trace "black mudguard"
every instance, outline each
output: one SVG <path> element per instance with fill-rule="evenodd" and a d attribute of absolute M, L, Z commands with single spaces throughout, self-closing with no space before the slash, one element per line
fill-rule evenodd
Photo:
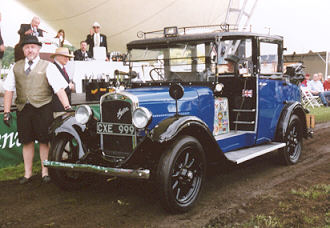
<path fill-rule="evenodd" d="M 154 143 L 155 142 L 163 143 L 171 140 L 176 136 L 183 130 L 187 128 L 195 126 L 202 129 L 206 132 L 207 132 L 211 138 L 212 134 L 209 130 L 205 122 L 198 118 L 194 116 L 175 116 L 166 119 L 161 122 L 157 125 L 155 127 L 151 132 L 151 139 Z"/>
<path fill-rule="evenodd" d="M 303 134 L 304 138 L 308 138 L 308 132 L 306 122 L 306 115 L 305 110 L 301 104 L 302 103 L 297 102 L 293 102 L 291 103 L 287 103 L 284 107 L 281 114 L 277 127 L 276 134 L 276 140 L 279 141 L 283 141 L 290 119 L 293 114 L 296 114 L 300 119 L 303 125 Z"/>
<path fill-rule="evenodd" d="M 206 123 L 197 117 L 193 116 L 174 116 L 164 120 L 158 124 L 155 128 L 151 130 L 150 137 L 151 141 L 161 144 L 172 141 L 176 136 L 184 134 L 192 136 L 199 140 L 203 147 L 207 157 L 208 161 L 214 161 L 220 159 L 226 159 L 223 153 L 217 143 L 213 135 L 209 129 Z"/>
<path fill-rule="evenodd" d="M 84 144 L 82 140 L 83 136 L 84 131 L 85 133 L 86 126 L 79 123 L 78 123 L 74 117 L 74 114 L 66 114 L 64 115 L 59 117 L 55 119 L 49 129 L 49 133 L 54 137 L 55 137 L 61 133 L 66 133 L 72 135 L 76 140 L 79 146 L 79 159 L 83 157 L 85 153 L 85 148 Z"/>

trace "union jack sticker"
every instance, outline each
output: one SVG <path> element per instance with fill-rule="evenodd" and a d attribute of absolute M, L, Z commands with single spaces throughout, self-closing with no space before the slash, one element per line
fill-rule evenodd
<path fill-rule="evenodd" d="M 253 90 L 244 90 L 243 88 L 242 93 L 242 97 L 251 97 L 252 99 L 253 94 Z"/>

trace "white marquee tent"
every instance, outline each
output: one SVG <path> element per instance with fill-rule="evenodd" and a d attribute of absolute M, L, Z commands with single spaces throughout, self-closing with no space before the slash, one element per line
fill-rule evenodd
<path fill-rule="evenodd" d="M 19 2 L 39 16 L 56 30 L 61 28 L 65 30 L 67 39 L 78 48 L 80 41 L 85 39 L 93 23 L 96 21 L 101 24 L 101 33 L 104 33 L 108 39 L 109 50 L 114 51 L 125 51 L 125 44 L 131 40 L 138 39 L 136 35 L 138 31 L 149 31 L 158 30 L 168 26 L 178 26 L 207 25 L 220 24 L 225 22 L 228 7 L 234 8 L 238 8 L 240 4 L 240 0 L 143 0 L 123 0 L 119 1 L 111 0 L 94 0 L 92 1 L 82 0 L 18 0 Z M 227 17 L 227 22 L 233 24 L 237 21 L 238 13 L 235 17 Z"/>

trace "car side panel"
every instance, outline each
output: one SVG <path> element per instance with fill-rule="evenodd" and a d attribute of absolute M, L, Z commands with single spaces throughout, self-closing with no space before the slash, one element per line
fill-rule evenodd
<path fill-rule="evenodd" d="M 258 84 L 259 92 L 258 96 L 259 100 L 258 107 L 258 122 L 257 131 L 256 144 L 260 144 L 268 142 L 273 141 L 278 121 L 283 108 L 285 99 L 284 94 L 285 87 L 283 85 L 284 81 L 281 80 L 267 79 L 260 78 Z"/>

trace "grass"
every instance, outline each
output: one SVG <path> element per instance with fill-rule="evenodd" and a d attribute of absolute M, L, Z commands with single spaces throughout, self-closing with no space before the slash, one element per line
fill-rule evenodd
<path fill-rule="evenodd" d="M 318 107 L 313 109 L 308 109 L 310 110 L 310 114 L 315 115 L 315 121 L 316 123 L 320 123 L 329 122 L 330 120 L 330 108 L 324 107 Z"/>
<path fill-rule="evenodd" d="M 279 218 L 272 216 L 261 215 L 263 214 L 259 215 L 257 215 L 254 217 L 248 222 L 244 224 L 242 224 L 242 227 L 251 227 L 258 228 L 265 227 L 274 228 L 283 227 L 283 224 L 281 223 Z"/>
<path fill-rule="evenodd" d="M 303 189 L 301 188 L 297 190 L 293 189 L 291 189 L 291 193 L 293 194 L 304 198 L 316 200 L 322 197 L 326 198 L 326 196 L 330 194 L 330 185 L 323 184 L 319 184 L 319 185 L 312 186 L 311 188 L 307 189 Z"/>
<path fill-rule="evenodd" d="M 24 174 L 24 165 L 23 163 L 16 166 L 12 166 L 3 168 L 0 169 L 0 181 L 4 181 L 17 179 L 23 176 Z M 41 165 L 40 161 L 36 161 L 38 162 L 34 162 L 33 167 L 33 174 L 40 173 L 41 173 Z"/>

